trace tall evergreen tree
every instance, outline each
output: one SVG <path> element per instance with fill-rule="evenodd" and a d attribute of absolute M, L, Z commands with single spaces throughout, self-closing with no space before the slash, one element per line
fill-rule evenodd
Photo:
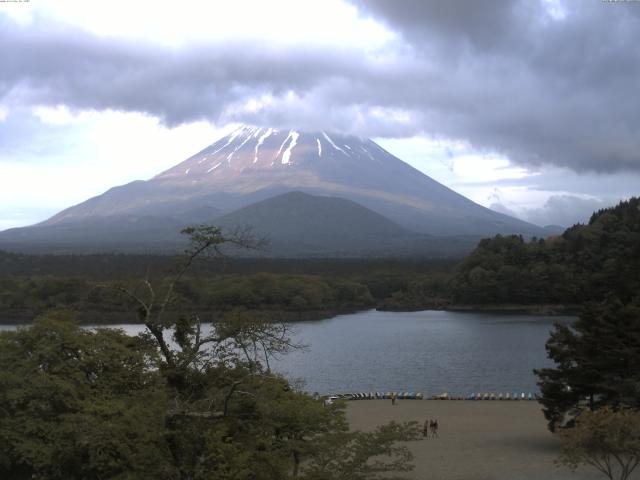
<path fill-rule="evenodd" d="M 544 406 L 544 412 L 551 431 L 565 423 L 572 424 L 574 417 L 586 408 L 593 410 L 605 405 L 640 408 L 640 297 L 636 297 L 626 304 L 613 297 L 601 302 L 588 305 L 578 320 L 571 326 L 557 324 L 546 345 L 548 356 L 557 363 L 557 367 L 536 370 L 542 395 L 541 402 Z"/>

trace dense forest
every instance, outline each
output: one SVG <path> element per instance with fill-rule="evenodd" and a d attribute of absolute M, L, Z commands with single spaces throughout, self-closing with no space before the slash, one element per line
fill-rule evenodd
<path fill-rule="evenodd" d="M 623 300 L 629 299 L 639 290 L 640 282 L 640 198 L 633 198 L 614 207 L 595 212 L 586 225 L 578 224 L 566 230 L 561 236 L 527 241 L 519 236 L 501 237 L 482 240 L 474 251 L 455 267 L 448 286 L 452 303 L 488 304 L 514 303 L 533 304 L 541 303 L 582 304 L 587 301 L 602 299 L 611 292 Z"/>
<path fill-rule="evenodd" d="M 465 309 L 511 309 L 547 313 L 577 313 L 585 302 L 602 299 L 613 293 L 624 301 L 632 297 L 640 287 L 640 278 L 637 273 L 640 269 L 640 198 L 633 198 L 614 207 L 595 212 L 587 224 L 578 224 L 568 229 L 561 235 L 544 239 L 532 238 L 527 240 L 520 236 L 497 236 L 482 240 L 472 252 L 449 270 L 442 269 L 409 279 L 379 302 L 379 308 L 403 310 L 434 308 Z"/>
<path fill-rule="evenodd" d="M 175 293 L 170 308 L 175 311 L 183 310 L 187 304 L 190 309 L 200 311 L 209 321 L 214 313 L 223 313 L 238 307 L 265 312 L 291 313 L 288 318 L 295 318 L 302 312 L 318 315 L 369 308 L 375 304 L 366 286 L 347 279 L 300 275 L 262 273 L 242 276 L 189 277 L 184 279 Z M 0 279 L 0 301 L 6 316 L 12 315 L 15 320 L 28 319 L 33 315 L 58 307 L 68 307 L 80 312 L 84 323 L 124 321 L 133 321 L 131 300 L 116 293 L 122 289 L 134 288 L 140 280 L 100 282 L 83 278 L 37 277 L 13 277 Z M 165 278 L 159 278 L 156 283 L 162 283 Z"/>
<path fill-rule="evenodd" d="M 453 266 L 453 261 L 418 260 L 414 261 L 381 259 L 355 260 L 342 259 L 312 260 L 235 259 L 228 261 L 211 259 L 195 262 L 175 293 L 171 308 L 181 309 L 188 305 L 208 319 L 238 307 L 261 312 L 279 319 L 311 319 L 375 307 L 397 291 L 405 290 L 413 283 L 435 276 L 444 276 Z M 66 307 L 78 311 L 83 323 L 135 322 L 129 299 L 114 294 L 113 289 L 134 287 L 146 278 L 160 284 L 169 277 L 180 257 L 109 255 L 74 256 L 35 256 L 0 252 L 0 321 L 27 322 L 51 308 Z"/>

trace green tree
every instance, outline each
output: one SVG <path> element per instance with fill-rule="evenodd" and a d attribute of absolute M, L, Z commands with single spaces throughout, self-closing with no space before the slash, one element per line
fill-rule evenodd
<path fill-rule="evenodd" d="M 420 433 L 416 422 L 402 424 L 392 423 L 378 427 L 375 431 L 367 433 L 357 432 L 350 432 L 343 430 L 326 435 L 320 440 L 321 444 L 316 453 L 304 467 L 304 480 L 389 480 L 400 477 L 387 475 L 412 470 L 411 460 L 413 456 L 406 446 L 398 446 L 397 441 L 413 441 L 419 438 Z"/>
<path fill-rule="evenodd" d="M 626 304 L 615 298 L 588 305 L 573 326 L 557 324 L 546 345 L 548 356 L 557 363 L 556 367 L 536 370 L 542 395 L 540 401 L 544 407 L 544 413 L 552 431 L 565 423 L 572 424 L 573 418 L 586 408 L 593 410 L 606 405 L 640 408 L 640 296 Z"/>
<path fill-rule="evenodd" d="M 166 399 L 161 379 L 151 368 L 156 354 L 155 346 L 138 337 L 131 337 L 118 330 L 98 329 L 94 331 L 82 329 L 69 319 L 69 312 L 54 312 L 37 319 L 31 327 L 0 333 L 0 478 L 11 479 L 160 478 L 172 478 L 172 468 L 164 460 L 169 452 L 163 439 Z"/>
<path fill-rule="evenodd" d="M 640 463 L 640 412 L 626 409 L 615 411 L 607 406 L 595 412 L 585 411 L 577 418 L 574 428 L 562 430 L 559 434 L 562 444 L 562 450 L 558 461 L 574 470 L 581 464 L 595 468 L 611 480 L 628 480 Z"/>

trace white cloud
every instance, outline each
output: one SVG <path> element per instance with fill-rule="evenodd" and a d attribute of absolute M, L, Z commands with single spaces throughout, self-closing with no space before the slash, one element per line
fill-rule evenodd
<path fill-rule="evenodd" d="M 40 106 L 32 108 L 33 115 L 37 117 L 41 122 L 56 125 L 67 125 L 73 123 L 77 123 L 81 121 L 81 117 L 78 115 L 74 115 L 70 112 L 69 108 L 64 105 L 59 105 L 55 107 Z"/>
<path fill-rule="evenodd" d="M 178 2 L 160 2 L 153 0 L 111 0 L 107 2 L 88 2 L 84 0 L 53 0 L 32 2 L 38 5 L 29 11 L 32 21 L 41 15 L 75 26 L 104 37 L 115 37 L 147 41 L 179 48 L 190 43 L 213 42 L 224 42 L 236 39 L 292 44 L 299 43 L 330 45 L 357 45 L 367 49 L 377 48 L 394 37 L 393 33 L 373 20 L 359 17 L 356 8 L 339 0 L 312 1 L 308 0 L 275 0 L 267 1 L 241 0 L 213 2 L 209 0 L 182 0 Z"/>
<path fill-rule="evenodd" d="M 543 0 L 543 4 L 547 13 L 551 19 L 556 21 L 560 21 L 565 19 L 568 13 L 566 7 L 561 0 Z"/>
<path fill-rule="evenodd" d="M 377 139 L 381 146 L 427 175 L 481 205 L 488 206 L 495 200 L 495 182 L 513 180 L 520 180 L 535 176 L 535 172 L 522 167 L 512 165 L 508 159 L 503 156 L 483 154 L 476 151 L 469 145 L 464 143 L 424 137 L 414 137 L 409 139 Z M 521 186 L 509 186 L 501 189 L 501 195 L 513 202 L 520 203 L 524 201 L 537 205 L 539 201 L 543 202 L 549 197 Z"/>
<path fill-rule="evenodd" d="M 98 171 L 104 169 L 107 176 L 111 177 L 109 186 L 137 179 L 146 179 L 184 160 L 228 132 L 232 126 L 216 128 L 207 122 L 194 122 L 171 128 L 162 125 L 157 119 L 142 114 L 107 111 L 109 112 L 93 112 L 87 117 L 88 127 L 82 142 L 91 145 L 89 154 L 92 158 L 82 161 Z"/>

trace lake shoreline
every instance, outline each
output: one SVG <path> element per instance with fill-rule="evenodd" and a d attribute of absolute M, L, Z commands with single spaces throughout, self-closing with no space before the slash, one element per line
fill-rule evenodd
<path fill-rule="evenodd" d="M 576 316 L 580 314 L 582 307 L 578 305 L 544 304 L 488 304 L 484 305 L 478 304 L 469 305 L 459 304 L 445 305 L 427 305 L 411 308 L 393 308 L 382 306 L 367 308 L 350 308 L 303 311 L 292 311 L 264 310 L 248 311 L 273 317 L 274 321 L 279 321 L 289 323 L 296 322 L 319 321 L 333 318 L 337 316 L 371 311 L 404 313 L 426 311 L 438 311 L 464 313 L 518 314 L 536 316 Z M 142 321 L 135 321 L 135 314 L 131 312 L 106 312 L 97 310 L 82 311 L 81 318 L 81 325 L 103 325 L 122 324 L 141 325 Z M 21 310 L 0 311 L 0 325 L 27 325 L 44 312 L 37 312 Z M 227 312 L 217 312 L 210 311 L 201 313 L 202 323 L 208 323 L 214 322 Z"/>
<path fill-rule="evenodd" d="M 548 304 L 449 304 L 447 305 L 426 305 L 403 308 L 397 308 L 385 306 L 376 308 L 377 311 L 396 312 L 439 311 L 452 312 L 487 313 L 494 313 L 517 314 L 541 316 L 578 316 L 582 310 L 582 305 Z"/>
<path fill-rule="evenodd" d="M 358 308 L 349 308 L 318 310 L 300 311 L 262 310 L 247 310 L 248 314 L 264 315 L 275 321 L 290 323 L 295 322 L 318 321 L 333 318 L 340 315 L 346 315 L 369 311 L 375 309 L 373 307 L 364 309 Z M 142 321 L 136 321 L 135 312 L 106 312 L 98 310 L 79 311 L 81 325 L 117 325 L 121 324 L 142 325 Z M 21 310 L 0 311 L 0 325 L 29 325 L 40 315 L 46 312 L 37 312 Z M 199 313 L 202 323 L 213 323 L 228 312 L 224 311 L 206 311 Z M 167 312 L 171 314 L 179 315 L 179 312 Z"/>

